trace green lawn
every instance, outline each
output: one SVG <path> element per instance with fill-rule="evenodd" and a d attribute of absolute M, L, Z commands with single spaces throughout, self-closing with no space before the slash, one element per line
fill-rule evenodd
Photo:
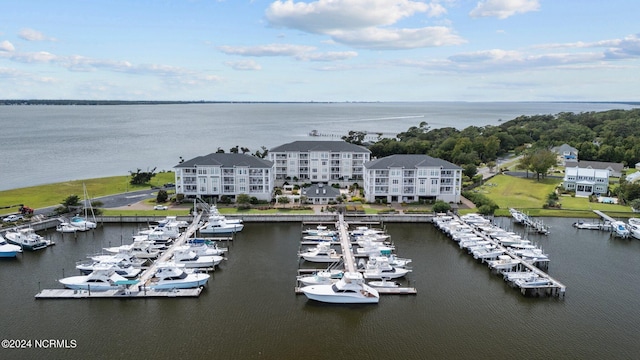
<path fill-rule="evenodd" d="M 149 185 L 144 185 L 134 186 L 129 184 L 130 176 L 119 176 L 91 179 L 79 180 L 22 188 L 3 191 L 0 191 L 0 214 L 12 213 L 17 211 L 18 207 L 4 208 L 5 207 L 19 204 L 23 204 L 32 208 L 40 208 L 50 206 L 55 206 L 59 204 L 70 195 L 76 195 L 83 199 L 83 183 L 86 185 L 88 194 L 90 198 L 131 191 L 148 189 L 150 185 L 159 187 L 166 183 L 173 183 L 175 179 L 174 172 L 165 172 L 156 174 L 152 179 Z"/>

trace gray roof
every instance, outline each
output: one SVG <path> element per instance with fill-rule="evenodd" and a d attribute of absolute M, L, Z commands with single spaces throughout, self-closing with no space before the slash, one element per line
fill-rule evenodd
<path fill-rule="evenodd" d="M 302 194 L 308 198 L 329 198 L 333 199 L 340 195 L 340 191 L 332 186 L 321 184 L 313 184 L 309 187 L 302 189 Z M 318 193 L 315 191 L 318 190 Z M 324 189 L 324 194 L 323 192 Z"/>
<path fill-rule="evenodd" d="M 620 172 L 624 169 L 624 164 L 622 163 L 607 162 L 593 161 L 580 160 L 578 161 L 565 162 L 565 167 L 593 168 L 594 169 L 606 169 L 611 168 L 613 171 Z"/>
<path fill-rule="evenodd" d="M 212 153 L 207 155 L 194 158 L 183 162 L 175 166 L 175 168 L 190 168 L 198 166 L 219 166 L 227 168 L 238 166 L 257 168 L 271 168 L 273 164 L 271 161 L 266 160 L 253 156 L 245 154 L 227 153 Z"/>
<path fill-rule="evenodd" d="M 447 169 L 453 169 L 457 170 L 462 168 L 445 160 L 431 157 L 427 155 L 413 154 L 397 154 L 374 160 L 364 164 L 365 168 L 370 169 L 386 169 L 394 167 L 399 167 L 407 169 L 411 169 L 419 167 L 441 167 Z"/>
<path fill-rule="evenodd" d="M 551 151 L 556 153 L 559 154 L 568 153 L 572 153 L 577 154 L 578 152 L 579 151 L 575 148 L 565 143 L 565 144 L 558 146 L 552 148 Z"/>
<path fill-rule="evenodd" d="M 295 141 L 293 142 L 277 146 L 269 150 L 271 152 L 299 152 L 320 151 L 343 152 L 371 153 L 369 149 L 344 141 Z"/>

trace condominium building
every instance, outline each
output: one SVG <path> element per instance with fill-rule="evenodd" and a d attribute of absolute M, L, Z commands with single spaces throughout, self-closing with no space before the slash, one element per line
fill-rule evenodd
<path fill-rule="evenodd" d="M 366 148 L 343 141 L 296 141 L 275 147 L 269 150 L 268 159 L 274 163 L 275 179 L 278 185 L 282 185 L 286 181 L 320 183 L 337 183 L 343 185 L 355 182 L 362 182 L 365 163 L 370 160 L 370 151 Z"/>
<path fill-rule="evenodd" d="M 404 155 L 393 155 L 371 161 L 365 164 L 364 181 L 365 198 L 367 202 L 383 201 L 388 203 L 395 202 L 415 202 L 425 200 L 439 200 L 456 203 L 460 203 L 462 182 L 462 168 L 447 161 L 424 155 L 402 154 Z"/>
<path fill-rule="evenodd" d="M 187 197 L 211 196 L 216 197 L 226 196 L 234 199 L 238 194 L 246 194 L 261 200 L 271 200 L 274 186 L 273 162 L 249 155 L 232 153 L 213 153 L 208 155 L 197 157 L 183 162 L 175 166 L 175 181 L 177 194 L 183 194 Z"/>

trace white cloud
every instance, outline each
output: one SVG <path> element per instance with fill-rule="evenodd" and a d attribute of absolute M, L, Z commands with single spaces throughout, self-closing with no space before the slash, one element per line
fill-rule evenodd
<path fill-rule="evenodd" d="M 221 46 L 217 48 L 225 54 L 247 56 L 294 56 L 303 53 L 313 51 L 316 49 L 315 47 L 289 44 L 267 44 L 269 45 L 251 46 Z"/>
<path fill-rule="evenodd" d="M 426 27 L 417 29 L 400 29 L 368 28 L 360 31 L 342 32 L 337 32 L 333 34 L 333 39 L 338 42 L 361 48 L 390 50 L 393 49 L 408 49 L 462 44 L 466 41 L 458 36 L 452 33 L 451 29 L 446 27 Z"/>
<path fill-rule="evenodd" d="M 56 41 L 56 39 L 54 38 L 45 36 L 44 34 L 36 30 L 28 28 L 21 29 L 18 35 L 21 38 L 28 41 Z"/>
<path fill-rule="evenodd" d="M 262 69 L 261 65 L 256 62 L 252 60 L 240 60 L 238 61 L 231 61 L 225 62 L 226 65 L 236 70 L 240 70 L 244 71 L 251 70 L 257 71 Z"/>
<path fill-rule="evenodd" d="M 15 51 L 15 49 L 14 45 L 10 42 L 6 40 L 1 42 L 0 43 L 0 52 L 2 51 L 7 52 L 11 52 Z"/>
<path fill-rule="evenodd" d="M 412 29 L 396 29 L 389 27 L 401 20 L 420 14 L 424 14 L 429 17 L 443 16 L 447 11 L 440 3 L 436 1 L 429 3 L 419 1 L 403 0 L 320 0 L 308 3 L 285 0 L 272 2 L 265 14 L 266 18 L 271 25 L 277 27 L 286 27 L 310 33 L 328 35 L 336 42 L 360 48 L 387 49 L 404 49 L 459 44 L 465 41 L 461 38 L 453 34 L 452 30 L 444 27 L 428 27 Z M 418 36 L 426 36 L 427 39 L 418 40 Z"/>
<path fill-rule="evenodd" d="M 528 13 L 526 12 L 537 11 L 540 7 L 539 0 L 485 0 L 479 2 L 475 8 L 470 12 L 470 17 L 496 17 L 500 19 L 504 19 L 517 14 Z"/>
<path fill-rule="evenodd" d="M 313 52 L 317 49 L 312 46 L 307 46 L 288 44 L 267 44 L 269 45 L 247 46 L 220 46 L 218 49 L 226 54 L 233 55 L 260 57 L 269 56 L 283 56 L 292 57 L 301 61 L 334 61 L 345 60 L 357 56 L 357 53 L 352 51 L 342 52 Z"/>

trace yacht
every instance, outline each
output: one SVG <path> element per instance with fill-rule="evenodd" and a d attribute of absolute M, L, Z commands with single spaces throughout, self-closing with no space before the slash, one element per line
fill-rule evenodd
<path fill-rule="evenodd" d="M 174 254 L 173 259 L 175 263 L 179 265 L 183 265 L 189 268 L 211 268 L 219 264 L 223 259 L 221 256 L 200 256 L 195 252 L 188 249 L 188 247 L 177 248 Z"/>
<path fill-rule="evenodd" d="M 103 264 L 99 266 L 96 266 L 92 272 L 89 275 L 75 276 L 60 279 L 59 282 L 69 289 L 80 290 L 103 291 L 120 289 L 125 284 L 129 283 L 129 280 L 115 272 L 114 268 L 112 264 Z"/>
<path fill-rule="evenodd" d="M 233 222 L 220 215 L 213 215 L 209 217 L 209 218 L 207 223 L 199 229 L 201 234 L 233 234 L 242 231 L 244 224 L 237 222 Z"/>
<path fill-rule="evenodd" d="M 141 268 L 136 267 L 131 264 L 124 261 L 85 261 L 83 262 L 78 262 L 76 265 L 76 269 L 80 270 L 83 274 L 87 275 L 92 273 L 95 269 L 100 267 L 104 265 L 112 265 L 114 272 L 123 277 L 130 279 L 136 278 L 142 272 Z"/>
<path fill-rule="evenodd" d="M 319 271 L 313 274 L 309 275 L 302 275 L 297 277 L 297 279 L 301 284 L 305 286 L 327 284 L 332 284 L 338 281 L 344 274 L 344 272 L 340 270 L 328 270 L 326 271 Z"/>
<path fill-rule="evenodd" d="M 324 263 L 331 262 L 336 262 L 341 260 L 341 254 L 338 254 L 335 249 L 333 249 L 329 243 L 319 243 L 316 247 L 308 249 L 304 252 L 299 253 L 299 257 L 301 257 L 305 260 L 311 262 L 320 262 Z"/>
<path fill-rule="evenodd" d="M 0 235 L 0 258 L 5 258 L 16 257 L 18 253 L 22 253 L 22 249 L 20 246 L 12 244 L 8 244 L 2 235 Z"/>
<path fill-rule="evenodd" d="M 203 243 L 186 243 L 184 246 L 188 249 L 195 252 L 201 256 L 221 256 L 228 250 L 225 248 L 218 248 L 216 244 L 210 245 Z"/>
<path fill-rule="evenodd" d="M 114 254 L 98 254 L 90 256 L 89 257 L 92 261 L 97 262 L 112 263 L 121 262 L 125 264 L 130 264 L 135 267 L 139 268 L 145 265 L 150 259 L 143 259 L 135 257 L 131 252 L 126 251 L 122 251 Z"/>
<path fill-rule="evenodd" d="M 118 247 L 104 248 L 105 251 L 112 253 L 117 253 L 124 252 L 132 255 L 138 258 L 143 259 L 156 259 L 159 255 L 161 251 L 156 248 L 154 248 L 151 242 L 147 240 L 142 240 L 136 239 L 132 244 L 119 246 Z"/>
<path fill-rule="evenodd" d="M 395 288 L 400 287 L 398 283 L 394 281 L 389 281 L 385 278 L 382 278 L 382 280 L 378 280 L 370 281 L 367 284 L 374 287 L 385 288 Z"/>
<path fill-rule="evenodd" d="M 87 220 L 87 218 L 79 215 L 76 215 L 70 219 L 69 224 L 77 228 L 78 231 L 86 231 L 91 229 L 95 229 L 97 227 L 97 223 L 92 221 Z"/>
<path fill-rule="evenodd" d="M 183 266 L 178 265 L 172 262 L 157 263 L 157 269 L 149 287 L 156 290 L 177 289 L 195 288 L 206 285 L 210 276 L 209 274 L 190 272 L 186 272 Z"/>
<path fill-rule="evenodd" d="M 488 261 L 488 265 L 491 269 L 495 269 L 500 271 L 511 270 L 520 263 L 521 260 L 515 259 L 508 255 L 499 255 L 497 259 Z"/>
<path fill-rule="evenodd" d="M 379 295 L 378 291 L 364 283 L 363 275 L 358 272 L 346 272 L 340 280 L 333 284 L 311 285 L 300 288 L 308 299 L 327 303 L 350 304 L 379 303 Z"/>
<path fill-rule="evenodd" d="M 54 244 L 51 240 L 45 239 L 41 236 L 36 233 L 32 228 L 25 228 L 16 230 L 5 233 L 5 237 L 6 241 L 12 244 L 20 246 L 24 249 L 33 251 L 42 249 Z"/>
<path fill-rule="evenodd" d="M 404 276 L 412 270 L 404 268 L 396 268 L 390 265 L 386 257 L 376 257 L 369 260 L 366 265 L 364 272 L 364 278 L 369 279 L 394 279 L 399 278 Z"/>

